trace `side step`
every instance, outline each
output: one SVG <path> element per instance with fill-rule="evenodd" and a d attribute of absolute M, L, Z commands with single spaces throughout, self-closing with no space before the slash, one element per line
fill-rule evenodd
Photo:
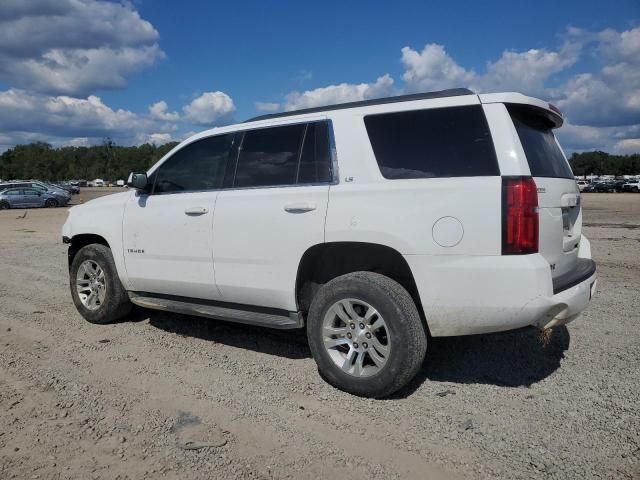
<path fill-rule="evenodd" d="M 284 310 L 248 306 L 198 299 L 163 295 L 141 292 L 128 292 L 131 302 L 138 306 L 151 309 L 167 311 L 180 314 L 191 315 L 277 329 L 296 329 L 304 326 L 302 315 L 298 312 L 288 312 Z"/>

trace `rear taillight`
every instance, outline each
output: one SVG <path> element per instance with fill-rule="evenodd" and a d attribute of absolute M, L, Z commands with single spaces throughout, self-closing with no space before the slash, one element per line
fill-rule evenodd
<path fill-rule="evenodd" d="M 537 188 L 532 177 L 503 177 L 502 190 L 502 254 L 524 254 L 537 253 L 539 245 L 539 222 Z"/>

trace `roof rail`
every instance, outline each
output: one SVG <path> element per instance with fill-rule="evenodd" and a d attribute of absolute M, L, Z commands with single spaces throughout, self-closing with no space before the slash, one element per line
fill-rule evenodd
<path fill-rule="evenodd" d="M 404 95 L 379 98 L 324 106 L 263 115 L 251 118 L 242 123 L 292 116 L 306 114 L 345 109 L 376 105 L 427 99 L 469 95 L 475 95 L 474 92 L 466 88 L 456 88 L 444 90 Z"/>

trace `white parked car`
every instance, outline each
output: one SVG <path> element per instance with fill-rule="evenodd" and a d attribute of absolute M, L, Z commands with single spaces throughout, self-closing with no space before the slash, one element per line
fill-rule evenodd
<path fill-rule="evenodd" d="M 590 185 L 590 182 L 589 182 L 585 180 L 577 180 L 576 182 L 580 192 L 581 192 L 587 187 Z"/>
<path fill-rule="evenodd" d="M 588 240 L 583 234 L 580 196 L 571 169 L 552 131 L 564 123 L 559 111 L 548 103 L 515 93 L 477 95 L 464 88 L 267 115 L 240 124 L 204 131 L 179 144 L 146 173 L 134 173 L 129 178 L 130 191 L 100 198 L 72 208 L 61 233 L 69 248 L 71 295 L 79 311 L 89 322 L 106 323 L 126 317 L 132 305 L 276 328 L 306 328 L 310 349 L 324 378 L 337 387 L 358 395 L 385 397 L 405 385 L 421 368 L 429 336 L 451 336 L 503 331 L 528 326 L 544 329 L 565 324 L 576 318 L 589 304 L 597 280 Z"/>
<path fill-rule="evenodd" d="M 640 191 L 640 180 L 630 180 L 622 186 L 623 191 L 636 192 L 636 193 Z"/>
<path fill-rule="evenodd" d="M 105 185 L 104 181 L 101 179 L 95 179 L 92 183 L 94 187 L 104 187 Z"/>

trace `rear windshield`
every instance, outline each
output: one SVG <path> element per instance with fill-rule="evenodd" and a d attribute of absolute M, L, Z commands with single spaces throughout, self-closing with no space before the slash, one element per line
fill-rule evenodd
<path fill-rule="evenodd" d="M 366 116 L 364 121 L 378 165 L 383 176 L 388 179 L 481 176 L 496 176 L 500 174 L 490 133 L 481 105 L 453 107 L 410 111 Z"/>
<path fill-rule="evenodd" d="M 512 119 L 528 161 L 532 177 L 575 178 L 557 143 L 547 120 L 530 108 L 511 105 L 507 107 Z"/>

